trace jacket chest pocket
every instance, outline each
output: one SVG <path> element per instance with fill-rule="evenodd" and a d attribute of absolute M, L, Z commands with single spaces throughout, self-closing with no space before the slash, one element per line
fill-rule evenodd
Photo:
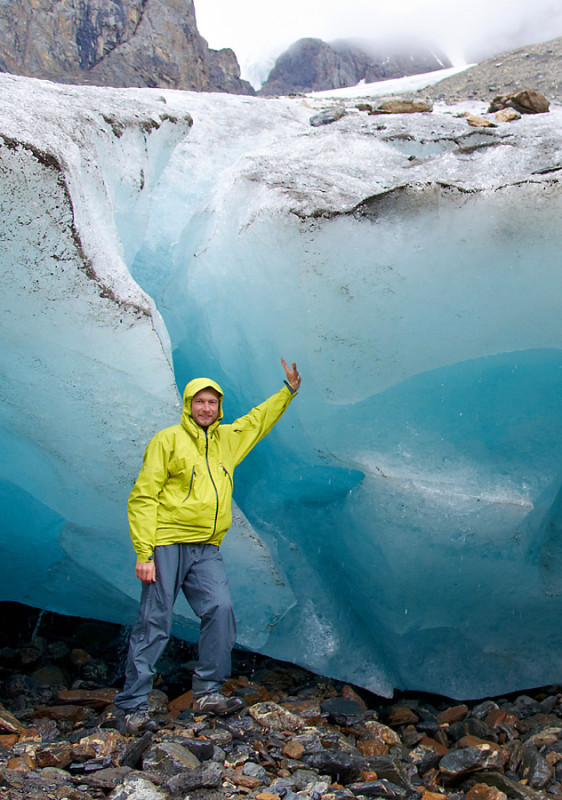
<path fill-rule="evenodd" d="M 219 473 L 220 477 L 228 482 L 232 491 L 233 488 L 233 480 L 231 471 L 221 462 L 219 464 Z"/>
<path fill-rule="evenodd" d="M 187 500 L 191 493 L 196 473 L 195 465 L 188 464 L 184 458 L 175 458 L 170 461 L 168 465 L 168 479 L 170 483 L 174 483 L 187 491 Z"/>

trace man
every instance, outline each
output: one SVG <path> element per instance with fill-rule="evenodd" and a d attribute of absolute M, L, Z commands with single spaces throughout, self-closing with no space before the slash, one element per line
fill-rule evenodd
<path fill-rule="evenodd" d="M 115 705 L 126 712 L 126 729 L 132 733 L 158 727 L 148 714 L 148 699 L 156 663 L 169 640 L 173 607 L 180 589 L 200 620 L 199 659 L 193 677 L 194 709 L 198 712 L 225 714 L 238 710 L 243 704 L 238 698 L 226 698 L 220 691 L 223 682 L 229 676 L 231 651 L 236 637 L 236 624 L 227 580 L 219 547 L 232 521 L 231 508 L 234 469 L 279 420 L 300 386 L 301 378 L 294 362 L 291 367 L 281 358 L 286 377 L 284 388 L 231 425 L 221 425 L 223 392 L 218 384 L 207 378 L 193 379 L 185 388 L 181 423 L 159 432 L 146 447 L 142 468 L 128 500 L 130 534 L 137 556 L 136 575 L 143 583 L 139 618 L 131 634 L 124 689 L 114 698 Z"/>

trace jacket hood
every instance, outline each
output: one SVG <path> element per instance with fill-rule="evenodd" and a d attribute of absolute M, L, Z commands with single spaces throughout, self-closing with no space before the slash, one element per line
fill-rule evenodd
<path fill-rule="evenodd" d="M 211 388 L 217 392 L 219 396 L 219 412 L 216 420 L 209 428 L 209 432 L 213 430 L 219 425 L 223 415 L 222 402 L 223 396 L 223 392 L 218 383 L 208 378 L 197 378 L 190 381 L 186 386 L 183 395 L 184 408 L 182 413 L 181 422 L 182 426 L 189 431 L 197 433 L 200 427 L 191 416 L 191 402 L 194 396 L 200 391 L 207 388 Z"/>

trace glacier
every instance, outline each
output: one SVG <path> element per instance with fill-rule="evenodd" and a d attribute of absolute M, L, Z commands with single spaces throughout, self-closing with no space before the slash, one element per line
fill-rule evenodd
<path fill-rule="evenodd" d="M 3 74 L 0 78 L 1 325 L 0 406 L 1 599 L 129 625 L 136 617 L 139 591 L 126 521 L 126 500 L 151 435 L 180 418 L 179 390 L 194 375 L 213 376 L 225 389 L 225 419 L 234 419 L 277 389 L 282 377 L 279 356 L 298 362 L 304 385 L 282 421 L 236 471 L 234 522 L 223 546 L 239 622 L 239 645 L 390 696 L 396 688 L 433 692 L 465 700 L 557 682 L 562 648 L 555 621 L 562 610 L 562 419 L 561 227 L 562 108 L 488 129 L 469 128 L 462 111 L 485 112 L 483 104 L 437 105 L 431 114 L 369 116 L 341 97 L 348 113 L 334 124 L 313 129 L 308 118 L 331 102 L 321 97 L 269 99 L 173 91 L 65 86 Z M 174 632 L 194 641 L 198 625 L 182 598 L 176 606 Z"/>

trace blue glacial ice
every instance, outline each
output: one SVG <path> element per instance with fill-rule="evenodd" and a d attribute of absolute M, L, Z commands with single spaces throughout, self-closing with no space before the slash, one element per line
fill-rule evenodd
<path fill-rule="evenodd" d="M 304 387 L 280 424 L 237 470 L 235 523 L 224 545 L 239 622 L 239 644 L 388 695 L 396 688 L 422 690 L 468 699 L 557 682 L 562 646 L 555 621 L 562 610 L 562 435 L 561 208 L 562 108 L 485 131 L 471 129 L 458 111 L 484 111 L 483 106 L 437 107 L 429 114 L 370 117 L 353 109 L 334 125 L 312 129 L 308 118 L 327 104 L 320 98 L 271 100 L 167 91 L 78 88 L 0 74 L 1 132 L 0 411 L 1 599 L 127 624 L 135 618 L 138 595 L 124 505 L 150 436 L 179 418 L 179 389 L 194 375 L 209 374 L 225 388 L 225 416 L 230 420 L 276 390 L 281 378 L 279 356 L 298 361 Z M 175 633 L 194 639 L 197 624 L 182 599 L 176 607 Z"/>

